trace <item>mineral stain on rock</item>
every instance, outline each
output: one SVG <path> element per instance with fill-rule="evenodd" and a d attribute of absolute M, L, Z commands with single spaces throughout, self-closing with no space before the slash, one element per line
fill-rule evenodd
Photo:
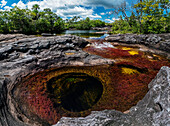
<path fill-rule="evenodd" d="M 50 96 L 54 101 L 55 105 L 60 106 L 60 105 L 65 109 L 69 111 L 78 112 L 86 110 L 90 108 L 95 104 L 97 103 L 101 96 L 103 91 L 103 86 L 101 82 L 96 78 L 93 77 L 86 74 L 80 73 L 67 73 L 53 78 L 48 81 L 47 84 L 47 89 L 50 95 Z"/>

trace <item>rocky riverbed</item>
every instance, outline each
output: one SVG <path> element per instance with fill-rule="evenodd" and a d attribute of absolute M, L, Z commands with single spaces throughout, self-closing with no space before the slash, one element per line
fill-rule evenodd
<path fill-rule="evenodd" d="M 70 35 L 64 36 L 43 37 L 39 37 L 20 35 L 1 35 L 0 40 L 0 125 L 5 126 L 12 126 L 43 125 L 45 126 L 50 124 L 48 124 L 35 119 L 31 120 L 26 114 L 22 113 L 20 106 L 14 98 L 13 94 L 13 90 L 17 83 L 21 82 L 24 77 L 49 69 L 57 67 L 74 66 L 92 66 L 108 64 L 114 64 L 114 59 L 106 59 L 96 55 L 92 55 L 87 53 L 82 50 L 89 42 L 79 37 Z M 145 97 L 135 106 L 131 108 L 128 112 L 124 113 L 114 110 L 110 110 L 98 111 L 92 112 L 89 116 L 76 118 L 64 117 L 55 125 L 58 126 L 63 126 L 68 125 L 73 126 L 84 125 L 88 125 L 92 126 L 97 125 L 110 125 L 117 126 L 122 125 L 133 126 L 137 126 L 168 125 L 169 120 L 168 115 L 168 91 L 170 83 L 170 67 L 162 67 L 161 69 L 155 78 L 149 85 L 149 90 Z M 169 34 L 164 35 L 160 35 L 155 37 L 155 35 L 151 35 L 150 40 L 146 35 L 142 37 L 138 37 L 135 35 L 112 35 L 106 38 L 106 40 L 111 41 L 142 44 L 156 48 L 165 51 L 169 54 Z M 145 42 L 146 38 L 148 40 Z M 140 41 L 138 40 L 143 39 Z"/>

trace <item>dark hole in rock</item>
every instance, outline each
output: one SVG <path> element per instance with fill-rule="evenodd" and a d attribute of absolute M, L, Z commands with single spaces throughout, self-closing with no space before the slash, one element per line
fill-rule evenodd
<path fill-rule="evenodd" d="M 20 121 L 23 122 L 24 122 L 21 116 L 17 116 Z"/>
<path fill-rule="evenodd" d="M 54 77 L 47 82 L 47 89 L 50 96 L 53 100 L 56 106 L 60 106 L 60 105 L 65 109 L 69 111 L 78 112 L 86 110 L 90 108 L 94 105 L 95 105 L 102 95 L 103 91 L 103 86 L 101 82 L 98 79 L 83 73 L 68 73 L 55 77 Z"/>
<path fill-rule="evenodd" d="M 159 102 L 155 104 L 159 107 L 160 112 L 161 111 L 163 110 L 162 106 Z"/>

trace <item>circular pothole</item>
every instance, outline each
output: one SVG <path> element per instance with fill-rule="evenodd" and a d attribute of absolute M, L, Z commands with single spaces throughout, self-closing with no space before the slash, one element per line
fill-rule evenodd
<path fill-rule="evenodd" d="M 63 74 L 56 77 L 54 77 L 47 82 L 47 88 L 49 95 L 52 99 L 54 102 L 56 106 L 60 106 L 60 105 L 65 109 L 69 111 L 76 112 L 78 112 L 86 110 L 90 108 L 94 105 L 95 105 L 102 95 L 103 91 L 103 86 L 101 82 L 98 79 L 83 73 L 65 73 L 67 74 Z"/>

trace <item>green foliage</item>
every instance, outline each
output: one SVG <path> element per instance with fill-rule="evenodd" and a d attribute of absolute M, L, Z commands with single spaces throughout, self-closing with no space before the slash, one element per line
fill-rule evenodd
<path fill-rule="evenodd" d="M 90 19 L 88 17 L 84 20 L 79 21 L 75 27 L 77 28 L 75 29 L 85 30 L 89 30 L 92 26 L 90 22 Z"/>
<path fill-rule="evenodd" d="M 90 22 L 93 28 L 94 27 L 104 27 L 105 26 L 105 22 L 100 20 L 91 20 Z"/>
<path fill-rule="evenodd" d="M 77 16 L 73 17 L 73 18 L 69 20 L 67 18 L 66 22 L 65 27 L 66 25 L 66 29 L 72 28 L 72 29 L 87 30 L 91 29 L 91 27 L 101 27 L 105 26 L 105 22 L 104 22 L 100 20 L 90 20 L 90 18 L 88 17 L 84 20 L 76 21 L 81 17 L 75 17 Z"/>
<path fill-rule="evenodd" d="M 168 9 L 170 8 L 170 4 L 169 0 L 143 0 L 133 6 L 134 11 L 132 12 L 130 17 L 128 17 L 128 20 L 122 19 L 118 21 L 116 21 L 112 24 L 113 26 L 112 31 L 113 29 L 113 33 L 126 33 L 130 32 L 135 33 L 145 33 L 143 34 L 156 33 L 154 34 L 170 32 L 170 13 L 168 13 Z"/>
<path fill-rule="evenodd" d="M 0 33 L 17 33 L 32 34 L 51 33 L 59 33 L 66 29 L 73 28 L 73 29 L 88 30 L 92 27 L 101 27 L 105 26 L 105 22 L 104 22 L 100 20 L 91 20 L 88 17 L 84 20 L 77 21 L 81 18 L 78 16 L 74 16 L 72 19 L 68 20 L 67 18 L 66 22 L 61 18 L 56 15 L 56 14 L 52 12 L 50 8 L 47 8 L 42 11 L 39 11 L 40 7 L 38 4 L 34 4 L 31 10 L 27 9 L 21 9 L 16 6 L 9 11 L 1 11 L 0 14 Z"/>
<path fill-rule="evenodd" d="M 121 20 L 116 20 L 112 25 L 112 29 L 113 33 L 117 34 L 118 33 L 124 33 L 122 34 L 127 33 L 131 32 L 130 31 L 130 26 L 127 21 L 120 19 Z"/>
<path fill-rule="evenodd" d="M 38 4 L 34 4 L 36 5 L 33 5 L 32 10 L 26 9 L 21 9 L 16 6 L 9 11 L 1 11 L 0 14 L 0 33 L 13 33 L 15 32 L 27 34 L 31 34 L 48 33 L 58 33 L 63 31 L 64 29 L 64 21 L 54 13 L 50 10 L 52 9 L 47 8 L 40 12 L 39 10 L 40 8 Z"/>

